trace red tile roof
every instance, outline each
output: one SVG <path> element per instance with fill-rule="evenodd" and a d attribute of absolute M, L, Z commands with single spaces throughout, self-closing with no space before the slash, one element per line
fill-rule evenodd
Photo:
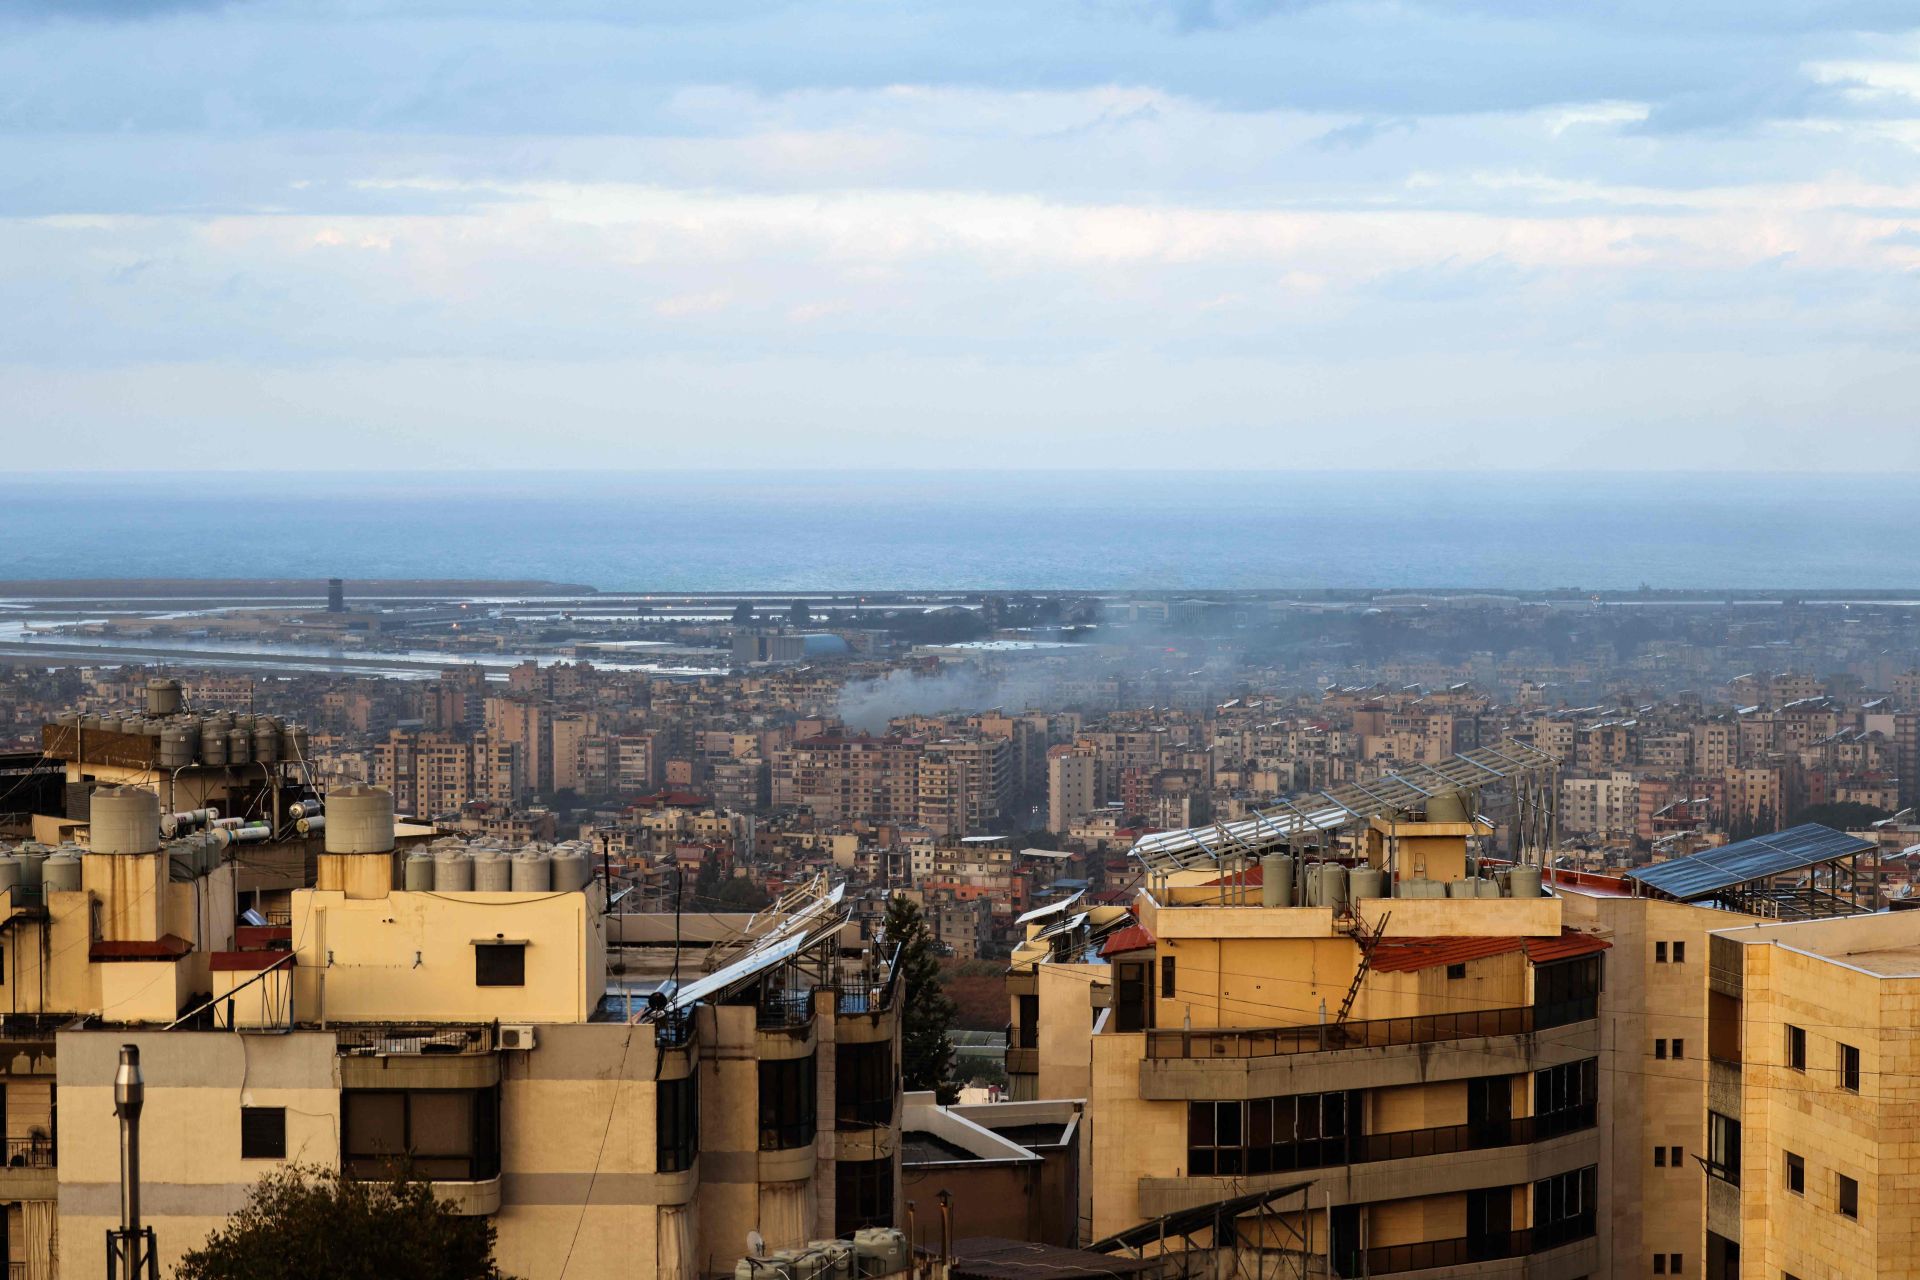
<path fill-rule="evenodd" d="M 226 951 L 214 952 L 210 957 L 210 969 L 215 972 L 249 972 L 263 970 L 278 962 L 289 960 L 295 953 L 285 950 L 252 950 L 248 951 Z"/>
<path fill-rule="evenodd" d="M 1572 929 L 1564 929 L 1558 938 L 1506 936 L 1442 936 L 1382 940 L 1374 950 L 1371 968 L 1379 972 L 1414 972 L 1444 965 L 1458 964 L 1524 950 L 1528 960 L 1536 965 L 1596 953 L 1611 946 L 1606 940 Z"/>
<path fill-rule="evenodd" d="M 1156 945 L 1156 938 L 1148 929 L 1135 922 L 1107 936 L 1101 948 L 1101 954 L 1103 958 L 1126 952 L 1150 948 Z"/>

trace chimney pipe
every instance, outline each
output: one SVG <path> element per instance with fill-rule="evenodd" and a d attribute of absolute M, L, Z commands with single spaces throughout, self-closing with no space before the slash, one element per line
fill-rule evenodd
<path fill-rule="evenodd" d="M 943 1264 L 950 1265 L 952 1260 L 952 1196 L 950 1192 L 943 1189 L 938 1194 L 941 1216 L 941 1234 L 940 1257 Z"/>
<path fill-rule="evenodd" d="M 123 1044 L 114 1082 L 114 1111 L 120 1122 L 121 1148 L 121 1227 L 119 1243 L 122 1273 L 126 1280 L 139 1280 L 141 1256 L 139 1141 L 139 1121 L 144 1102 L 144 1082 L 139 1063 L 139 1047 L 134 1044 Z"/>

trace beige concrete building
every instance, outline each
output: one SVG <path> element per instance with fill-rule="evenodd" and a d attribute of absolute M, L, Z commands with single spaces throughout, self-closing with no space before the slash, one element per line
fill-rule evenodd
<path fill-rule="evenodd" d="M 1046 760 L 1048 818 L 1047 830 L 1064 835 L 1077 820 L 1094 810 L 1097 804 L 1097 763 L 1093 756 L 1058 747 Z"/>
<path fill-rule="evenodd" d="M 26 1280 L 97 1272 L 117 1209 L 118 1168 L 110 1082 L 120 1046 L 139 1045 L 145 1077 L 143 1196 L 164 1271 L 242 1205 L 256 1178 L 284 1160 L 332 1166 L 373 1178 L 404 1162 L 461 1212 L 493 1217 L 501 1267 L 528 1280 L 641 1275 L 689 1278 L 732 1269 L 753 1229 L 775 1250 L 895 1222 L 899 1197 L 898 1033 L 892 976 L 873 951 L 842 953 L 843 913 L 816 889 L 761 919 L 773 932 L 731 943 L 711 973 L 648 1005 L 649 984 L 609 994 L 604 894 L 583 857 L 470 857 L 459 848 L 396 856 L 390 796 L 367 788 L 331 794 L 315 886 L 292 891 L 285 925 L 235 926 L 229 862 L 205 857 L 206 841 L 161 844 L 154 795 L 133 788 L 95 793 L 92 847 L 72 870 L 49 858 L 40 894 L 10 893 L 5 928 L 15 936 L 0 983 L 5 1037 L 19 1047 L 6 1069 L 11 1180 L 7 1246 Z"/>

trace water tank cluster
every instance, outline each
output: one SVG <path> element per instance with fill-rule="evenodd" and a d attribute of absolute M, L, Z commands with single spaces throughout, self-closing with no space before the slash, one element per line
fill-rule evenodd
<path fill-rule="evenodd" d="M 406 890 L 418 892 L 509 892 L 526 893 L 583 891 L 592 878 L 591 847 L 584 841 L 568 841 L 550 845 L 538 841 L 515 849 L 489 837 L 470 842 L 445 835 L 426 846 L 412 850 L 403 867 L 403 883 Z"/>
<path fill-rule="evenodd" d="M 834 1239 L 810 1241 L 804 1248 L 776 1250 L 763 1257 L 741 1259 L 736 1266 L 735 1280 L 852 1280 L 861 1275 L 888 1275 L 906 1270 L 911 1259 L 904 1232 L 890 1228 L 864 1228 L 857 1231 L 851 1241 Z"/>
<path fill-rule="evenodd" d="M 144 708 L 88 714 L 66 709 L 55 716 L 56 725 L 79 729 L 84 747 L 85 734 L 99 732 L 131 734 L 156 738 L 155 764 L 160 768 L 175 769 L 194 765 L 229 766 L 307 760 L 310 748 L 309 730 L 276 716 L 222 712 L 205 716 L 181 712 L 178 681 L 150 680 Z M 157 685 L 171 685 L 171 689 L 156 689 Z"/>
<path fill-rule="evenodd" d="M 1383 870 L 1370 867 L 1351 867 L 1330 860 L 1298 860 L 1284 853 L 1261 857 L 1261 903 L 1268 907 L 1341 907 L 1353 900 L 1387 898 L 1537 898 L 1542 896 L 1541 872 L 1538 867 L 1515 865 L 1510 868 L 1480 868 L 1477 858 L 1467 858 L 1465 878 L 1449 882 L 1419 878 L 1404 878 L 1391 883 Z"/>
<path fill-rule="evenodd" d="M 0 892 L 10 891 L 16 885 L 31 888 L 45 888 L 52 891 L 78 891 L 82 888 L 81 859 L 84 850 L 76 844 L 65 843 L 55 846 L 33 841 L 26 841 L 12 848 L 11 852 L 0 852 Z"/>

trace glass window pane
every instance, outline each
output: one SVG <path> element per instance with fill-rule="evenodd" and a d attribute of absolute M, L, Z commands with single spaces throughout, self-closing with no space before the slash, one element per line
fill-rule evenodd
<path fill-rule="evenodd" d="M 412 1148 L 417 1156 L 469 1156 L 472 1152 L 471 1094 L 463 1092 L 422 1092 L 410 1095 Z"/>
<path fill-rule="evenodd" d="M 349 1091 L 346 1095 L 346 1143 L 348 1155 L 356 1157 L 398 1156 L 405 1151 L 405 1096 L 398 1093 Z"/>

